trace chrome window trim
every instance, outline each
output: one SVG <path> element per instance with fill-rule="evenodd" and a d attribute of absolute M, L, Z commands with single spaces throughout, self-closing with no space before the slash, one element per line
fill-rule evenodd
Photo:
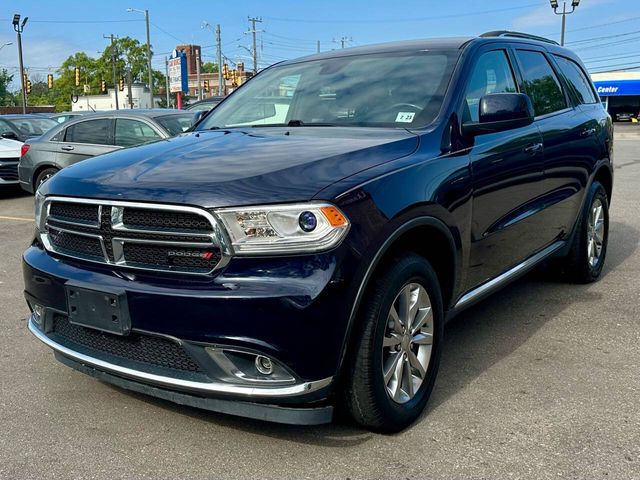
<path fill-rule="evenodd" d="M 157 271 L 189 275 L 209 275 L 224 268 L 230 260 L 232 252 L 227 238 L 219 220 L 210 212 L 203 208 L 189 206 L 112 200 L 107 200 L 54 196 L 46 196 L 43 202 L 43 213 L 40 226 L 38 224 L 39 236 L 46 250 L 60 255 L 103 265 L 123 267 L 130 269 L 148 271 Z M 193 272 L 182 270 L 178 267 L 164 268 L 160 266 L 150 267 L 142 266 L 136 263 L 128 264 L 124 259 L 123 247 L 124 243 L 142 243 L 156 245 L 171 245 L 189 248 L 200 248 L 205 247 L 218 248 L 220 252 L 220 260 L 212 270 L 205 272 Z M 98 205 L 98 211 L 97 226 L 89 225 L 83 220 L 77 222 L 60 220 L 56 216 L 51 216 L 52 220 L 70 226 L 100 228 L 103 206 L 115 207 L 116 213 L 111 215 L 111 226 L 112 230 L 121 232 L 121 236 L 112 238 L 111 243 L 114 254 L 114 261 L 110 260 L 104 244 L 103 236 L 97 232 L 93 235 L 83 232 L 78 232 L 68 228 L 64 229 L 47 223 L 50 213 L 50 206 L 54 202 Z M 116 228 L 121 222 L 125 207 L 140 209 L 146 209 L 154 211 L 185 212 L 196 214 L 206 219 L 211 226 L 211 231 L 207 233 L 191 233 L 187 230 L 180 232 L 159 230 L 154 228 L 144 229 L 131 229 L 126 227 Z M 104 257 L 104 261 L 86 257 L 82 255 L 72 255 L 59 250 L 53 246 L 48 237 L 48 227 L 72 234 L 97 237 L 100 241 Z M 205 243 L 138 239 L 125 238 L 127 232 L 144 233 L 162 235 L 186 236 L 199 237 L 210 241 Z"/>
<path fill-rule="evenodd" d="M 37 327 L 32 314 L 28 321 L 28 328 L 33 335 L 49 347 L 65 356 L 83 364 L 105 372 L 114 374 L 145 383 L 207 394 L 229 394 L 253 398 L 284 397 L 290 397 L 309 393 L 331 385 L 333 377 L 286 386 L 246 385 L 229 384 L 221 382 L 200 382 L 175 378 L 144 372 L 114 364 L 75 351 L 56 342 L 47 336 Z"/>

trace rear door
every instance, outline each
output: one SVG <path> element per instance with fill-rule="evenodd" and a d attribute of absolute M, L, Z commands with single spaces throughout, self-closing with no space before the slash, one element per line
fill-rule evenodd
<path fill-rule="evenodd" d="M 541 207 L 536 203 L 543 189 L 542 138 L 534 124 L 502 132 L 479 135 L 475 137 L 469 153 L 473 179 L 473 205 L 468 287 L 473 287 L 494 277 L 521 261 L 547 242 L 547 233 L 536 217 Z M 511 93 L 519 91 L 512 67 L 506 48 L 496 48 L 485 47 L 477 56 L 468 78 L 462 109 L 462 123 L 477 122 L 479 114 L 479 100 L 484 95 L 494 93 Z"/>
<path fill-rule="evenodd" d="M 113 119 L 109 118 L 99 118 L 83 120 L 69 125 L 62 133 L 57 147 L 58 151 L 56 162 L 61 169 L 79 161 L 109 152 L 119 148 L 113 144 Z"/>
<path fill-rule="evenodd" d="M 544 201 L 547 211 L 544 219 L 553 229 L 555 238 L 561 238 L 567 235 L 571 230 L 581 203 L 590 164 L 593 160 L 593 148 L 595 144 L 592 135 L 595 130 L 590 133 L 589 116 L 574 104 L 569 93 L 554 68 L 552 58 L 540 47 L 527 47 L 515 51 L 522 78 L 521 83 L 523 90 L 531 97 L 536 114 L 536 124 L 543 136 L 545 184 Z"/>

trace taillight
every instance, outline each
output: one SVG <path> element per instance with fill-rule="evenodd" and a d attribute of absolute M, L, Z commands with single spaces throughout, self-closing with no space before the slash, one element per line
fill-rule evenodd
<path fill-rule="evenodd" d="M 28 151 L 30 147 L 30 145 L 25 143 L 21 146 L 21 153 L 20 155 L 21 157 L 25 155 Z"/>

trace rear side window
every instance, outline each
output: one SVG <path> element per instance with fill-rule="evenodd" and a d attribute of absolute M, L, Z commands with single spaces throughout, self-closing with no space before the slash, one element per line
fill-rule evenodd
<path fill-rule="evenodd" d="M 542 53 L 533 51 L 518 50 L 516 54 L 522 69 L 523 76 L 524 90 L 531 98 L 536 116 L 546 115 L 567 108 L 567 104 L 560 83 L 547 59 Z"/>
<path fill-rule="evenodd" d="M 599 102 L 594 93 L 590 82 L 579 65 L 575 62 L 567 58 L 559 56 L 554 56 L 557 62 L 560 70 L 567 80 L 568 86 L 580 104 L 591 104 Z"/>
<path fill-rule="evenodd" d="M 161 139 L 161 136 L 153 130 L 150 126 L 143 122 L 137 120 L 127 119 L 116 119 L 115 128 L 115 145 L 126 147 L 131 146 L 135 146 Z"/>
<path fill-rule="evenodd" d="M 478 59 L 473 70 L 466 90 L 463 117 L 463 122 L 479 122 L 479 105 L 481 97 L 487 94 L 500 93 L 516 93 L 516 86 L 512 71 L 504 51 L 500 50 L 483 53 Z"/>
<path fill-rule="evenodd" d="M 109 140 L 109 129 L 110 119 L 96 119 L 94 120 L 88 120 L 69 126 L 66 130 L 64 140 L 65 142 L 80 143 L 85 143 L 103 145 L 112 144 Z"/>

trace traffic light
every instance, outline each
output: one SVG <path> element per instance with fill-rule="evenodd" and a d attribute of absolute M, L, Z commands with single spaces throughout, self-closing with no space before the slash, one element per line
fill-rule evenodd
<path fill-rule="evenodd" d="M 100 85 L 100 89 L 101 93 L 107 93 L 107 87 L 106 82 L 105 80 L 101 80 Z"/>
<path fill-rule="evenodd" d="M 53 74 L 48 74 L 47 77 L 47 85 L 49 89 L 52 89 L 53 87 Z"/>
<path fill-rule="evenodd" d="M 119 91 L 124 91 L 125 86 L 125 82 L 124 77 L 120 77 L 118 84 Z"/>
<path fill-rule="evenodd" d="M 231 71 L 231 74 L 232 84 L 234 87 L 238 85 L 237 79 L 238 80 L 237 72 L 235 69 Z"/>
<path fill-rule="evenodd" d="M 28 79 L 27 78 L 26 85 L 26 93 L 29 94 L 30 94 L 32 90 L 31 81 Z"/>
<path fill-rule="evenodd" d="M 209 80 L 204 80 L 204 91 L 208 93 L 210 91 Z"/>
<path fill-rule="evenodd" d="M 28 76 L 25 72 L 23 75 L 23 82 L 25 86 L 28 80 Z"/>
<path fill-rule="evenodd" d="M 223 64 L 223 75 L 226 80 L 230 79 L 229 78 L 229 68 L 227 64 Z"/>
<path fill-rule="evenodd" d="M 79 67 L 76 67 L 75 70 L 75 86 L 79 86 L 80 84 L 80 71 Z"/>

